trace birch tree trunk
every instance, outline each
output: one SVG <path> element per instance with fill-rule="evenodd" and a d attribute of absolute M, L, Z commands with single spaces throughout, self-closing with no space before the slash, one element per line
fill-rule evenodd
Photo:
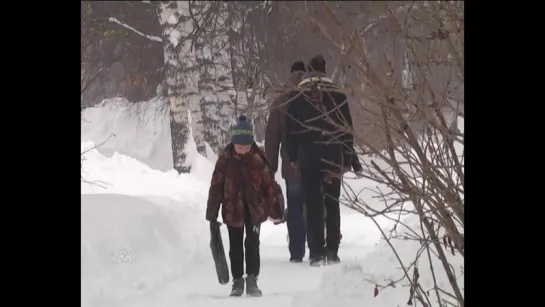
<path fill-rule="evenodd" d="M 159 22 L 162 29 L 162 40 L 164 48 L 164 57 L 167 93 L 170 107 L 170 123 L 172 144 L 173 162 L 174 168 L 180 173 L 189 173 L 193 164 L 191 152 L 188 143 L 191 137 L 191 133 L 189 124 L 189 107 L 187 99 L 184 94 L 184 78 L 182 70 L 183 61 L 183 57 L 181 57 L 182 37 L 180 30 L 180 11 L 175 1 L 170 1 L 166 2 L 159 2 L 157 6 Z"/>
<path fill-rule="evenodd" d="M 257 142 L 263 141 L 267 109 L 266 102 L 263 96 L 264 81 L 261 72 L 260 54 L 262 46 L 256 36 L 255 26 L 256 18 L 261 12 L 268 9 L 267 3 L 264 2 L 259 5 L 241 2 L 229 2 L 230 21 L 232 30 L 229 34 L 229 44 L 231 60 L 231 71 L 235 92 L 235 112 L 237 116 L 242 114 L 246 115 L 254 127 Z"/>
<path fill-rule="evenodd" d="M 229 50 L 227 47 L 229 44 L 229 32 L 235 31 L 227 21 L 231 13 L 228 6 L 229 2 L 222 2 L 221 13 L 221 29 L 223 29 L 220 36 L 217 41 L 218 45 L 215 62 L 219 64 L 216 65 L 216 69 L 218 84 L 218 90 L 216 91 L 217 103 L 217 113 L 219 117 L 219 125 L 221 140 L 219 145 L 222 147 L 230 142 L 230 128 L 237 117 L 233 102 L 233 97 L 236 97 L 236 92 L 234 88 L 234 80 L 231 73 L 231 60 Z"/>
<path fill-rule="evenodd" d="M 201 107 L 201 94 L 199 88 L 200 74 L 199 76 L 200 64 L 197 60 L 197 52 L 200 35 L 196 37 L 193 36 L 195 27 L 194 20 L 201 20 L 202 10 L 194 10 L 190 12 L 191 8 L 188 1 L 177 1 L 183 22 L 184 24 L 180 23 L 182 31 L 182 39 L 183 45 L 180 51 L 180 58 L 183 59 L 182 65 L 185 77 L 184 81 L 185 93 L 191 113 L 191 126 L 194 140 L 196 144 L 196 148 L 198 153 L 206 157 L 206 149 L 204 135 L 203 117 Z M 206 1 L 195 1 L 192 6 L 199 6 L 206 5 Z M 196 45 L 192 46 L 193 42 Z"/>
<path fill-rule="evenodd" d="M 243 65 L 243 48 L 244 46 L 242 42 L 245 34 L 243 25 L 244 19 L 243 20 L 244 14 L 241 12 L 240 3 L 232 2 L 228 2 L 228 24 L 229 22 L 228 42 L 229 64 L 230 74 L 232 81 L 232 92 L 230 96 L 233 107 L 233 123 L 236 118 L 241 115 L 246 115 L 250 119 L 247 113 L 247 109 L 248 105 L 244 91 L 244 87 L 245 73 Z"/>
<path fill-rule="evenodd" d="M 236 80 L 236 74 L 233 70 L 233 56 L 235 47 L 231 40 L 240 28 L 240 23 L 233 23 L 233 13 L 231 9 L 232 3 L 228 2 L 217 2 L 214 8 L 210 2 L 202 2 L 210 4 L 210 7 L 200 7 L 201 14 L 217 16 L 213 22 L 199 25 L 200 37 L 196 39 L 199 45 L 196 62 L 200 63 L 200 78 L 199 82 L 200 98 L 200 107 L 204 124 L 204 139 L 217 154 L 229 141 L 230 137 L 229 130 L 237 116 L 236 109 L 237 91 Z M 205 39 L 204 32 L 208 32 Z"/>
<path fill-rule="evenodd" d="M 201 108 L 205 119 L 204 134 L 204 139 L 217 154 L 229 141 L 229 137 L 230 119 L 233 118 L 232 105 L 230 94 L 233 94 L 233 84 L 230 72 L 230 64 L 229 53 L 227 48 L 229 31 L 227 3 L 221 2 L 218 8 L 216 26 L 209 30 L 213 31 L 211 39 L 201 48 L 202 54 L 203 70 L 201 74 L 202 89 L 201 104 Z"/>
<path fill-rule="evenodd" d="M 205 130 L 203 120 L 203 110 L 201 107 L 201 95 L 200 97 L 197 91 L 197 94 L 192 94 L 189 99 L 190 101 L 189 107 L 190 106 L 192 121 L 192 128 L 194 140 L 196 144 L 196 149 L 198 153 L 206 157 L 207 155 L 205 141 Z"/>
<path fill-rule="evenodd" d="M 201 15 L 215 16 L 208 23 L 199 25 L 200 31 L 199 37 L 196 40 L 197 63 L 199 63 L 200 71 L 199 88 L 200 94 L 200 108 L 203 120 L 204 136 L 204 141 L 208 143 L 213 150 L 217 153 L 229 142 L 229 127 L 228 122 L 231 117 L 229 91 L 232 86 L 232 82 L 230 76 L 228 68 L 228 53 L 226 48 L 227 40 L 228 25 L 226 21 L 228 17 L 227 3 L 223 2 L 212 3 L 203 1 L 198 3 Z M 195 11 L 192 15 L 196 16 Z"/>

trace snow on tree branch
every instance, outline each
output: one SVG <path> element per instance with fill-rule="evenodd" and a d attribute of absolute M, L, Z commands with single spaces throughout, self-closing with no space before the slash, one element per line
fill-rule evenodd
<path fill-rule="evenodd" d="M 116 19 L 116 18 L 111 17 L 110 16 L 109 21 L 115 23 L 124 27 L 134 32 L 139 35 L 149 39 L 156 42 L 162 42 L 162 40 L 160 37 L 149 35 L 147 35 L 122 22 Z"/>

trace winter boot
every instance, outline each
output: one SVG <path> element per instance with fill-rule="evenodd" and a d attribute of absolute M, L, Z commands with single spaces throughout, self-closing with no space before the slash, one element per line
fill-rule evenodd
<path fill-rule="evenodd" d="M 325 264 L 325 257 L 315 257 L 310 259 L 310 266 L 317 267 L 326 265 Z"/>
<path fill-rule="evenodd" d="M 246 292 L 247 296 L 251 296 L 258 297 L 262 296 L 262 291 L 258 288 L 257 283 L 257 277 L 253 275 L 248 275 L 246 278 Z"/>
<path fill-rule="evenodd" d="M 291 257 L 289 261 L 292 263 L 302 263 L 303 259 L 301 258 L 299 258 Z"/>
<path fill-rule="evenodd" d="M 340 258 L 338 257 L 338 253 L 335 251 L 328 251 L 327 256 L 327 264 L 336 264 L 340 263 Z"/>
<path fill-rule="evenodd" d="M 245 282 L 244 278 L 239 278 L 237 279 L 233 279 L 232 291 L 231 292 L 230 296 L 241 297 L 244 291 L 244 286 Z"/>

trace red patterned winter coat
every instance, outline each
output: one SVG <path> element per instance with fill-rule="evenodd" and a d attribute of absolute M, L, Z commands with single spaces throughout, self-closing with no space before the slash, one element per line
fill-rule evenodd
<path fill-rule="evenodd" d="M 223 223 L 233 227 L 243 227 L 244 221 L 244 203 L 248 204 L 251 220 L 255 226 L 266 221 L 268 217 L 275 219 L 281 219 L 283 215 L 283 206 L 277 197 L 277 187 L 263 151 L 254 143 L 250 152 L 245 155 L 236 154 L 232 144 L 228 145 L 218 157 L 212 177 L 209 192 L 206 214 L 206 220 L 214 220 L 218 218 L 219 210 L 221 204 Z"/>

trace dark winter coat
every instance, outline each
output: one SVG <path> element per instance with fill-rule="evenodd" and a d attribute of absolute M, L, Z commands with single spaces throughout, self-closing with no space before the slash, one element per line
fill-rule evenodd
<path fill-rule="evenodd" d="M 267 158 L 270 162 L 272 171 L 275 172 L 278 170 L 278 160 L 279 152 L 282 159 L 281 175 L 285 179 L 293 179 L 299 177 L 298 171 L 289 164 L 286 122 L 286 109 L 293 89 L 301 80 L 305 72 L 301 71 L 295 71 L 291 73 L 286 86 L 285 92 L 272 101 L 270 105 L 270 113 L 266 127 L 265 140 L 265 150 Z"/>
<path fill-rule="evenodd" d="M 354 150 L 353 123 L 346 95 L 342 93 L 326 74 L 319 72 L 308 72 L 298 86 L 298 92 L 291 93 L 294 97 L 288 105 L 286 123 L 288 139 L 289 158 L 291 162 L 298 162 L 301 168 L 319 168 L 339 175 L 352 166 L 357 170 L 362 168 L 353 154 Z M 343 166 L 341 170 L 338 165 Z"/>
<path fill-rule="evenodd" d="M 244 227 L 245 205 L 248 207 L 252 224 L 258 225 L 266 221 L 268 217 L 275 219 L 281 219 L 283 214 L 283 206 L 277 197 L 279 193 L 264 152 L 254 143 L 250 152 L 242 156 L 236 153 L 232 144 L 228 145 L 218 157 L 212 176 L 208 199 L 206 214 L 206 220 L 217 220 L 221 204 L 223 223 L 233 227 Z"/>

